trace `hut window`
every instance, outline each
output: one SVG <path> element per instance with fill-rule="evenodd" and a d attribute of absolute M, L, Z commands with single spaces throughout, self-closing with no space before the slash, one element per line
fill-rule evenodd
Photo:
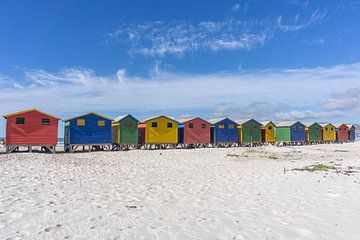
<path fill-rule="evenodd" d="M 98 126 L 105 126 L 105 121 L 103 120 L 99 120 L 98 122 Z"/>
<path fill-rule="evenodd" d="M 172 123 L 170 122 L 167 123 L 167 128 L 172 128 Z"/>
<path fill-rule="evenodd" d="M 328 131 L 328 128 L 326 126 L 325 131 Z"/>
<path fill-rule="evenodd" d="M 206 129 L 206 124 L 202 124 L 201 127 L 202 129 Z"/>
<path fill-rule="evenodd" d="M 157 128 L 157 122 L 152 122 L 151 125 L 153 128 Z"/>
<path fill-rule="evenodd" d="M 253 126 L 254 129 L 257 129 L 257 126 Z"/>
<path fill-rule="evenodd" d="M 230 129 L 234 129 L 234 124 L 229 124 L 228 127 Z"/>
<path fill-rule="evenodd" d="M 299 127 L 298 130 L 303 130 L 303 128 L 301 127 Z"/>
<path fill-rule="evenodd" d="M 295 125 L 294 127 L 292 127 L 293 130 L 297 130 L 296 129 Z"/>
<path fill-rule="evenodd" d="M 224 129 L 224 125 L 222 124 L 221 124 L 217 127 L 220 129 Z"/>
<path fill-rule="evenodd" d="M 25 118 L 21 117 L 22 118 L 16 118 L 16 124 L 25 124 Z"/>
<path fill-rule="evenodd" d="M 268 130 L 272 130 L 272 126 L 270 126 L 269 125 Z"/>
<path fill-rule="evenodd" d="M 77 126 L 85 126 L 85 119 L 77 119 Z"/>
<path fill-rule="evenodd" d="M 193 128 L 194 127 L 193 123 L 189 123 L 189 128 Z"/>
<path fill-rule="evenodd" d="M 42 121 L 42 125 L 50 125 L 50 119 L 46 118 L 43 118 Z"/>
<path fill-rule="evenodd" d="M 332 131 L 335 129 L 331 128 L 331 132 Z"/>
<path fill-rule="evenodd" d="M 131 127 L 132 126 L 132 122 L 131 121 L 127 121 L 123 124 L 127 127 Z"/>

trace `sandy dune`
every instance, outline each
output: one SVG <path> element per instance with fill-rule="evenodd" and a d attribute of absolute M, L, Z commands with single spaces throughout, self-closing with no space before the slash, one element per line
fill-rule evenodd
<path fill-rule="evenodd" d="M 213 149 L 137 151 L 64 154 L 40 154 L 34 153 L 0 154 L 0 239 L 360 239 L 360 142 L 356 143 L 292 147 L 273 147 Z M 291 171 L 291 169 L 305 167 L 317 163 L 323 163 L 336 168 L 325 172 Z"/>

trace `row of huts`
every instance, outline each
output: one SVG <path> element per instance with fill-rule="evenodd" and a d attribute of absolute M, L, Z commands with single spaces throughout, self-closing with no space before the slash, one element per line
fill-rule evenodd
<path fill-rule="evenodd" d="M 188 146 L 202 146 L 210 144 L 218 146 L 253 145 L 264 143 L 310 143 L 355 141 L 355 126 L 346 124 L 322 124 L 316 123 L 286 122 L 275 124 L 271 121 L 259 122 L 253 119 L 239 120 L 232 120 L 228 118 L 219 118 L 207 120 L 198 117 L 186 119 L 175 120 L 165 116 L 160 116 L 139 121 L 131 115 L 120 116 L 112 119 L 93 112 L 84 114 L 65 120 L 64 142 L 65 150 L 72 152 L 80 148 L 89 150 L 117 149 L 143 146 L 147 147 Z M 39 146 L 53 153 L 58 142 L 58 124 L 59 118 L 35 109 L 6 115 L 6 137 L 5 141 L 7 152 L 17 151 L 21 146 L 28 147 L 30 151 L 33 146 Z"/>

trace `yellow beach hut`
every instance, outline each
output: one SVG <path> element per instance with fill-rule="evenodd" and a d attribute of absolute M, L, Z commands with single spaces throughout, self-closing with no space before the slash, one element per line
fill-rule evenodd
<path fill-rule="evenodd" d="M 168 117 L 164 116 L 160 116 L 152 118 L 146 119 L 142 122 L 145 123 L 145 143 L 148 144 L 172 144 L 176 145 L 178 141 L 178 122 Z"/>
<path fill-rule="evenodd" d="M 322 140 L 325 142 L 331 142 L 336 141 L 336 128 L 333 124 L 329 123 L 324 123 L 320 124 L 322 128 Z"/>
<path fill-rule="evenodd" d="M 262 125 L 262 141 L 268 143 L 272 143 L 272 144 L 276 142 L 276 136 L 275 131 L 276 125 L 271 121 L 262 121 L 260 122 Z"/>

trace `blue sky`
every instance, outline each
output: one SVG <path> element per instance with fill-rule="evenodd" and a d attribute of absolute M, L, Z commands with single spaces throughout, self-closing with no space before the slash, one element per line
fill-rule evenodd
<path fill-rule="evenodd" d="M 110 117 L 129 112 L 140 118 L 161 114 L 177 117 L 196 115 L 207 117 L 227 115 L 236 118 L 272 119 L 276 121 L 298 119 L 305 121 L 336 121 L 359 122 L 360 112 L 360 33 L 358 29 L 360 20 L 360 0 L 341 1 L 329 0 L 288 0 L 190 1 L 186 0 L 178 1 L 59 1 L 3 0 L 0 4 L 0 87 L 1 114 L 35 107 L 63 118 L 89 111 L 97 111 Z M 3 130 L 3 119 L 0 124 Z"/>

